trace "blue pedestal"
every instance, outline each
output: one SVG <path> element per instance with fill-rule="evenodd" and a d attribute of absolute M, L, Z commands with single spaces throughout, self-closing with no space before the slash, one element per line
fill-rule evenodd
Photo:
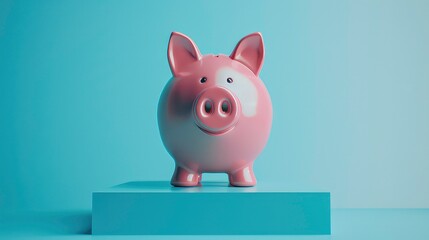
<path fill-rule="evenodd" d="M 279 186 L 265 185 L 258 183 L 257 187 L 243 188 L 230 187 L 225 183 L 203 183 L 202 187 L 180 188 L 173 187 L 167 182 L 129 182 L 106 190 L 93 193 L 92 233 L 97 235 L 112 234 L 187 234 L 191 235 L 222 234 L 228 235 L 237 234 L 330 234 L 331 230 L 330 211 L 330 192 L 289 192 Z"/>

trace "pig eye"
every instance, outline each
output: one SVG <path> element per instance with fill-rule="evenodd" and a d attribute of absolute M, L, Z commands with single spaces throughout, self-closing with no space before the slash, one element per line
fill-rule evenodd
<path fill-rule="evenodd" d="M 234 82 L 233 81 L 233 79 L 231 78 L 227 78 L 227 82 L 230 83 Z"/>
<path fill-rule="evenodd" d="M 207 80 L 207 78 L 206 77 L 202 77 L 200 81 L 201 83 L 205 83 Z"/>

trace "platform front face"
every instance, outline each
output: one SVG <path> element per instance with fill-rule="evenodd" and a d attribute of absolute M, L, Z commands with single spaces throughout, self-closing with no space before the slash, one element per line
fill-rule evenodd
<path fill-rule="evenodd" d="M 234 188 L 223 184 L 197 188 L 172 188 L 166 183 L 143 182 L 139 187 L 129 188 L 122 185 L 113 189 L 93 193 L 93 203 L 92 230 L 93 234 L 186 234 L 192 235 L 221 234 L 229 235 L 234 234 L 252 235 L 261 234 L 330 234 L 330 194 L 325 192 L 291 192 L 252 188 Z"/>

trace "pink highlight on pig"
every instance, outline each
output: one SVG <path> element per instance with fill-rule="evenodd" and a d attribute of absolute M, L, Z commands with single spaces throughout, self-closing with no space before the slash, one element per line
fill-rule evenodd
<path fill-rule="evenodd" d="M 222 55 L 202 55 L 193 41 L 184 34 L 172 32 L 168 48 L 168 58 L 173 76 L 167 84 L 161 95 L 158 108 L 158 121 L 161 137 L 167 150 L 174 159 L 176 164 L 176 168 L 171 181 L 173 186 L 195 186 L 199 184 L 204 172 L 226 172 L 229 176 L 229 181 L 232 186 L 253 186 L 257 183 L 253 171 L 253 163 L 266 144 L 271 129 L 272 113 L 271 101 L 267 90 L 258 76 L 264 60 L 264 48 L 261 33 L 254 33 L 245 37 L 239 42 L 230 56 Z"/>

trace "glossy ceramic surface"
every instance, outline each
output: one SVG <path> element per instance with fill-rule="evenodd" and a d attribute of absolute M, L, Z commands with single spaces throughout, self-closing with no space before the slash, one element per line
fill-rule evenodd
<path fill-rule="evenodd" d="M 240 40 L 230 56 L 224 55 L 202 55 L 194 42 L 184 34 L 172 32 L 168 47 L 168 59 L 173 75 L 162 92 L 159 102 L 158 111 L 158 123 L 162 140 L 166 148 L 175 161 L 176 167 L 171 182 L 175 186 L 195 186 L 200 184 L 202 172 L 224 172 L 228 174 L 230 185 L 235 186 L 253 186 L 257 183 L 253 171 L 253 163 L 266 144 L 270 133 L 272 118 L 272 106 L 268 92 L 258 75 L 262 67 L 264 56 L 264 47 L 261 33 L 253 33 Z"/>

